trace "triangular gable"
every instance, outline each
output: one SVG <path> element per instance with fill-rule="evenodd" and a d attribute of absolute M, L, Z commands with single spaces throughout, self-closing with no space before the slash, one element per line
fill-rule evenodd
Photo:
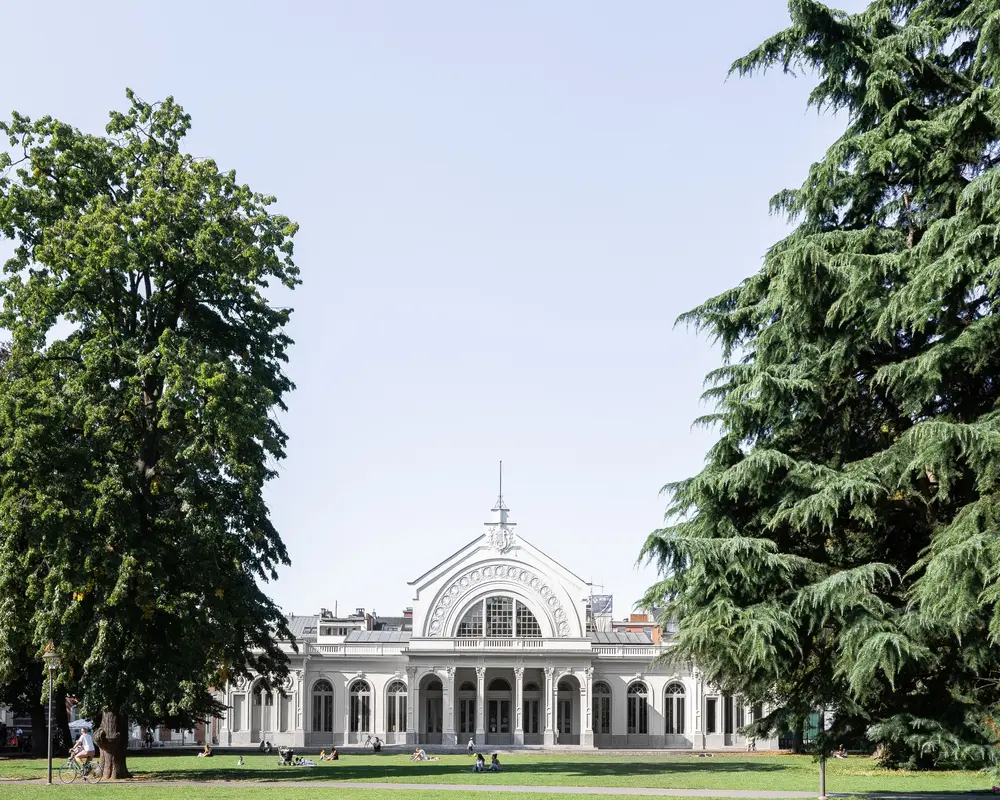
<path fill-rule="evenodd" d="M 433 583 L 443 576 L 449 575 L 476 554 L 479 550 L 486 549 L 487 536 L 483 534 L 475 538 L 414 580 L 408 582 L 408 586 L 415 586 L 418 597 L 423 588 Z M 516 535 L 515 546 L 526 551 L 550 568 L 553 575 L 577 584 L 582 588 L 589 588 L 592 584 L 570 570 L 561 563 L 520 535 Z"/>

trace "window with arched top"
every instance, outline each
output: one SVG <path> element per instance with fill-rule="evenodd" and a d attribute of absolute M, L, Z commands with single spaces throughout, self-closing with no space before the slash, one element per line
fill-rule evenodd
<path fill-rule="evenodd" d="M 490 683 L 488 687 L 488 691 L 505 691 L 509 692 L 511 689 L 510 684 L 505 680 L 501 678 L 495 678 Z"/>
<path fill-rule="evenodd" d="M 386 707 L 387 721 L 386 731 L 390 734 L 400 734 L 405 732 L 406 728 L 407 700 L 407 686 L 401 681 L 395 680 L 387 687 L 387 702 Z"/>
<path fill-rule="evenodd" d="M 627 688 L 627 734 L 648 734 L 648 692 L 644 683 L 634 682 Z"/>
<path fill-rule="evenodd" d="M 442 682 L 437 679 L 431 679 L 426 685 L 423 691 L 426 692 L 443 692 Z"/>
<path fill-rule="evenodd" d="M 460 622 L 456 632 L 457 638 L 542 638 L 541 627 L 531 610 L 519 600 L 505 596 L 491 596 L 477 602 L 467 610 Z"/>
<path fill-rule="evenodd" d="M 573 688 L 568 681 L 559 681 L 557 685 L 557 692 L 572 692 Z"/>
<path fill-rule="evenodd" d="M 356 680 L 350 685 L 349 697 L 350 732 L 354 733 L 371 731 L 372 695 L 370 686 L 365 680 Z"/>
<path fill-rule="evenodd" d="M 665 708 L 666 734 L 684 735 L 685 731 L 685 688 L 680 682 L 672 682 L 667 687 L 665 693 Z"/>
<path fill-rule="evenodd" d="M 333 729 L 333 706 L 334 694 L 332 685 L 328 680 L 322 679 L 313 684 L 312 697 L 312 731 L 332 733 Z"/>
<path fill-rule="evenodd" d="M 538 683 L 530 682 L 526 684 L 522 687 L 524 692 L 539 692 L 540 690 Z"/>
<path fill-rule="evenodd" d="M 592 691 L 593 711 L 593 729 L 595 734 L 611 734 L 611 688 L 606 682 L 599 681 L 594 683 Z"/>
<path fill-rule="evenodd" d="M 468 691 L 475 692 L 476 688 L 475 684 L 469 681 L 465 681 L 460 684 L 459 691 Z"/>

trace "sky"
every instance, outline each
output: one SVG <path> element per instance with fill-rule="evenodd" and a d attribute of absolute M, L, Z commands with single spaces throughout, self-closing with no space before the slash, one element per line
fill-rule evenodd
<path fill-rule="evenodd" d="M 718 0 L 712 3 L 489 0 L 274 2 L 37 2 L 4 6 L 4 56 L 11 68 L 0 90 L 0 113 L 48 114 L 96 134 L 111 110 L 126 108 L 126 86 L 150 102 L 171 95 L 194 117 L 187 150 L 214 159 L 256 190 L 277 195 L 277 209 L 301 224 L 295 250 L 304 285 L 278 300 L 294 308 L 289 373 L 297 386 L 282 420 L 290 445 L 267 499 L 292 561 L 266 589 L 288 613 L 316 613 L 321 607 L 397 614 L 412 601 L 411 581 L 480 534 L 498 494 L 498 462 L 504 461 L 504 496 L 519 534 L 615 599 L 615 617 L 624 617 L 657 575 L 635 563 L 645 537 L 663 523 L 663 484 L 696 474 L 716 434 L 690 425 L 709 409 L 700 400 L 703 378 L 722 358 L 709 340 L 673 323 L 678 315 L 759 270 L 765 249 L 787 233 L 786 221 L 768 216 L 768 199 L 782 188 L 797 186 L 839 133 L 843 123 L 805 108 L 813 79 L 780 75 L 726 80 L 729 64 L 788 23 L 783 0 Z"/>

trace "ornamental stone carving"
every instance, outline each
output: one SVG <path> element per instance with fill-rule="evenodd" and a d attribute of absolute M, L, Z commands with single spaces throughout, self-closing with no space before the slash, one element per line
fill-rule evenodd
<path fill-rule="evenodd" d="M 569 620 L 556 591 L 546 580 L 530 570 L 514 564 L 497 564 L 474 567 L 456 578 L 439 595 L 434 607 L 431 611 L 428 632 L 430 637 L 439 637 L 444 635 L 445 624 L 450 614 L 454 613 L 468 594 L 493 581 L 500 580 L 518 584 L 525 591 L 535 594 L 553 621 L 557 637 L 569 637 Z"/>
<path fill-rule="evenodd" d="M 513 547 L 514 541 L 514 531 L 506 525 L 501 524 L 499 525 L 491 525 L 486 535 L 488 546 L 493 550 L 501 554 L 505 554 Z"/>

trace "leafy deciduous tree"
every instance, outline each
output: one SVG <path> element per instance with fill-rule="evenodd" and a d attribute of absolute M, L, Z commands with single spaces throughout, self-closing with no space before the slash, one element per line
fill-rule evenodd
<path fill-rule="evenodd" d="M 283 615 L 260 587 L 288 557 L 261 494 L 287 441 L 273 413 L 293 387 L 282 370 L 290 340 L 284 331 L 290 311 L 271 306 L 265 294 L 272 283 L 292 289 L 299 281 L 292 257 L 293 222 L 268 210 L 274 200 L 238 183 L 234 174 L 180 150 L 191 120 L 172 99 L 149 105 L 129 93 L 129 110 L 112 113 L 106 136 L 90 135 L 48 117 L 34 121 L 17 114 L 0 126 L 11 148 L 0 156 L 0 234 L 17 245 L 0 288 L 0 326 L 10 333 L 9 359 L 0 367 L 0 640 L 15 630 L 26 631 L 38 654 L 51 640 L 67 665 L 79 665 L 78 681 L 88 713 L 99 715 L 98 741 L 106 778 L 127 776 L 125 753 L 129 721 L 192 720 L 222 710 L 209 691 L 232 675 L 255 671 L 278 680 L 288 668 L 275 638 L 290 638 Z"/>

